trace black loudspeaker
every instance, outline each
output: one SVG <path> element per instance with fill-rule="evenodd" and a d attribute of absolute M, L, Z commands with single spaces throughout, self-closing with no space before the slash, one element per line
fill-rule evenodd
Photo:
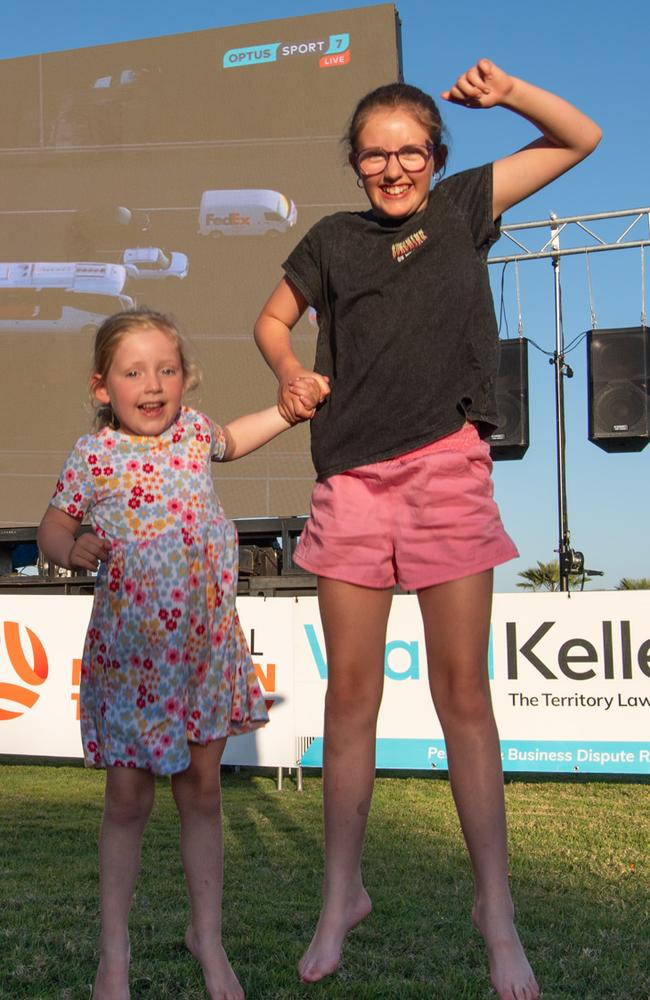
<path fill-rule="evenodd" d="M 493 460 L 504 460 L 521 459 L 527 451 L 529 444 L 528 391 L 528 341 L 525 337 L 511 340 L 500 341 L 499 363 L 496 387 L 498 422 L 498 429 L 487 438 Z"/>
<path fill-rule="evenodd" d="M 646 327 L 593 330 L 587 332 L 588 402 L 588 439 L 606 452 L 631 452 L 643 450 L 650 439 L 650 341 Z"/>

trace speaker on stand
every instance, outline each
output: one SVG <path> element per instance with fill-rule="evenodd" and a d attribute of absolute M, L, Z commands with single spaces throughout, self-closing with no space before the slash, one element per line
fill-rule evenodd
<path fill-rule="evenodd" d="M 644 449 L 650 439 L 650 338 L 646 327 L 594 329 L 587 332 L 588 406 L 588 439 L 606 452 L 635 452 Z"/>
<path fill-rule="evenodd" d="M 499 344 L 500 352 L 496 388 L 498 423 L 498 429 L 487 438 L 493 460 L 517 460 L 523 457 L 529 446 L 528 385 L 528 339 L 521 337 L 516 339 L 501 340 Z"/>

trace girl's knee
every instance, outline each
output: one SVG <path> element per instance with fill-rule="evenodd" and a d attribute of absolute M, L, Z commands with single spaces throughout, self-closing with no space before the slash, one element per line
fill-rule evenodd
<path fill-rule="evenodd" d="M 325 704 L 324 725 L 324 732 L 330 749 L 335 745 L 341 744 L 346 745 L 361 738 L 373 742 L 376 734 L 378 707 L 362 703 L 347 701 L 343 703 L 334 699 L 327 699 Z"/>
<path fill-rule="evenodd" d="M 177 788 L 174 792 L 174 797 L 178 811 L 181 816 L 198 816 L 211 818 L 221 813 L 221 796 L 219 788 L 210 787 L 189 789 L 185 787 L 180 793 Z"/>
<path fill-rule="evenodd" d="M 461 679 L 455 678 L 452 674 L 443 679 L 432 677 L 431 688 L 434 704 L 442 722 L 447 719 L 469 724 L 479 724 L 484 721 L 491 721 L 493 717 L 489 680 L 478 675 Z"/>
<path fill-rule="evenodd" d="M 122 824 L 146 822 L 151 812 L 154 801 L 154 782 L 151 775 L 140 772 L 125 772 L 118 775 L 113 772 L 117 769 L 108 769 L 104 807 L 104 815 L 112 821 Z M 129 778 L 129 774 L 133 774 L 133 778 Z"/>
<path fill-rule="evenodd" d="M 333 656 L 328 664 L 328 680 L 326 699 L 343 708 L 360 703 L 364 704 L 377 705 L 381 702 L 384 672 L 383 656 L 379 658 L 372 656 L 366 659 L 349 654 Z"/>
<path fill-rule="evenodd" d="M 372 686 L 364 687 L 354 683 L 339 680 L 335 683 L 329 683 L 325 698 L 325 710 L 326 718 L 347 721 L 360 724 L 366 721 L 373 725 L 376 721 L 381 701 L 381 691 Z"/>
<path fill-rule="evenodd" d="M 178 810 L 181 815 L 192 813 L 211 816 L 220 811 L 221 803 L 220 769 L 208 771 L 204 769 L 190 766 L 182 775 L 176 775 L 172 780 L 172 791 Z"/>

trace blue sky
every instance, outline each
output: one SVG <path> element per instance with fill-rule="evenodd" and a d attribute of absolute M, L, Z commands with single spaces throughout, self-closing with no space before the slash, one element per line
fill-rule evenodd
<path fill-rule="evenodd" d="M 553 211 L 562 216 L 609 212 L 650 206 L 648 171 L 650 144 L 643 98 L 647 90 L 645 50 L 650 24 L 648 0 L 625 0 L 615 7 L 603 0 L 548 0 L 543 5 L 514 2 L 442 4 L 429 0 L 402 0 L 396 4 L 401 17 L 404 79 L 437 95 L 480 56 L 488 56 L 510 72 L 563 95 L 596 119 L 605 133 L 600 147 L 586 163 L 507 213 L 505 223 L 544 219 Z M 595 586 L 615 586 L 621 577 L 650 576 L 650 540 L 646 525 L 650 478 L 650 446 L 638 454 L 608 455 L 587 441 L 586 347 L 582 342 L 568 358 L 576 376 L 565 384 L 568 518 L 573 546 L 585 552 L 587 567 L 605 571 Z M 239 0 L 237 6 L 209 0 L 113 0 L 107 5 L 83 0 L 32 0 L 25 4 L 4 4 L 0 58 L 326 11 L 373 4 L 320 0 Z M 517 572 L 537 562 L 553 559 L 558 537 L 553 368 L 544 354 L 532 347 L 529 355 L 531 446 L 522 462 L 499 462 L 495 468 L 496 491 L 506 526 L 520 547 L 521 558 L 496 571 L 497 590 L 516 590 Z M 450 173 L 500 156 L 532 139 L 531 126 L 504 111 L 474 112 L 446 105 L 442 110 L 451 136 Z M 591 255 L 591 280 L 598 327 L 638 326 L 641 312 L 641 261 L 638 249 Z M 527 262 L 519 268 L 524 334 L 549 353 L 554 347 L 553 275 L 549 261 Z M 565 334 L 567 343 L 591 325 L 587 272 L 583 256 L 564 258 L 561 267 Z M 512 266 L 505 277 L 505 309 L 511 335 L 516 335 L 518 316 Z M 650 309 L 650 247 L 646 254 L 647 313 Z M 490 268 L 497 301 L 501 267 Z M 501 240 L 495 252 L 508 253 L 506 241 Z M 609 237 L 612 228 L 599 230 Z"/>

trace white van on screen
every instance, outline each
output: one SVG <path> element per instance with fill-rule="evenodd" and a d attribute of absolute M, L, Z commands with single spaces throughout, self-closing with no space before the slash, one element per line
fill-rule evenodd
<path fill-rule="evenodd" d="M 295 224 L 297 219 L 297 211 L 295 203 L 279 192 L 268 189 L 222 189 L 204 191 L 202 195 L 199 216 L 199 235 L 236 235 L 243 236 L 285 232 Z"/>

